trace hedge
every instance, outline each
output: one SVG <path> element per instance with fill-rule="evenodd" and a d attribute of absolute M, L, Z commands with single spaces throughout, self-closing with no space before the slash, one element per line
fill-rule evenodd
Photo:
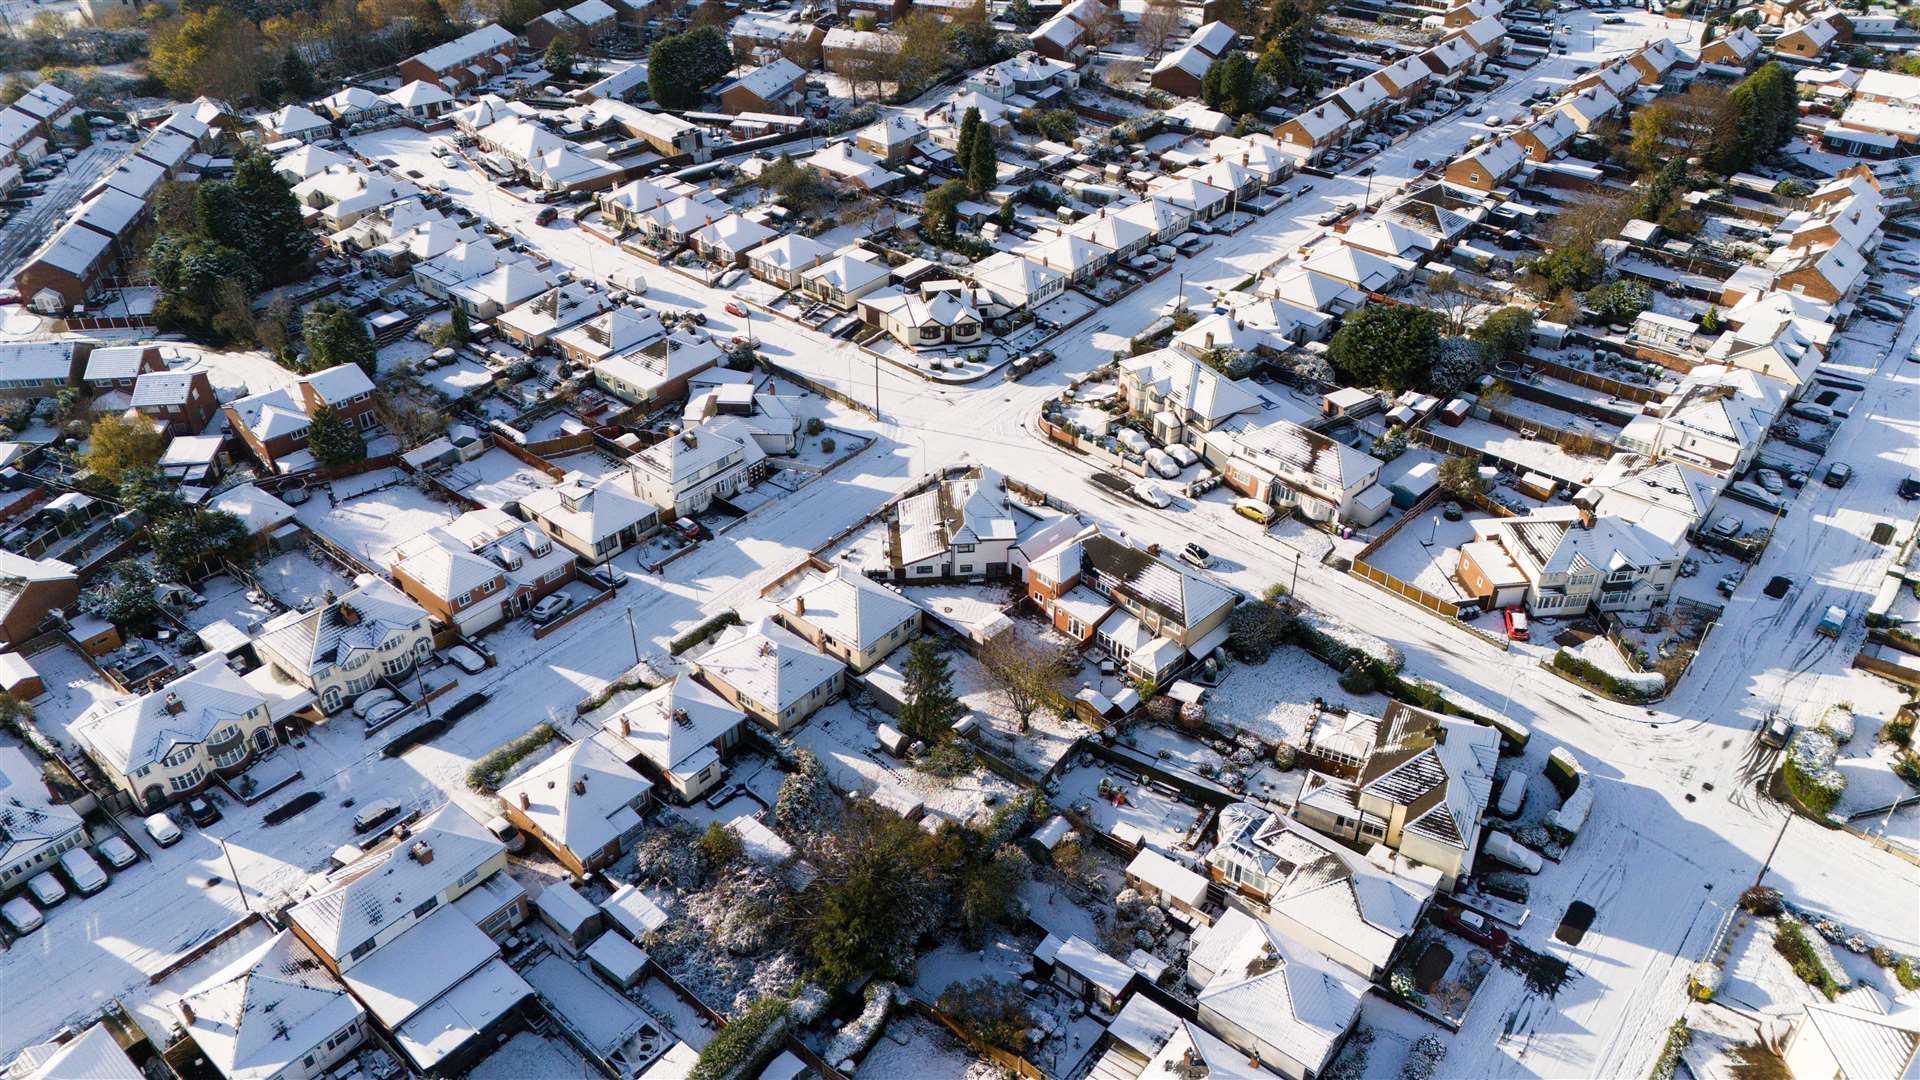
<path fill-rule="evenodd" d="M 1780 775 L 1783 783 L 1790 795 L 1810 814 L 1825 817 L 1837 802 L 1841 792 L 1815 782 L 1803 768 L 1790 757 L 1781 766 Z"/>
<path fill-rule="evenodd" d="M 686 633 L 676 638 L 670 643 L 669 650 L 672 655 L 679 656 L 705 642 L 725 627 L 742 625 L 738 614 L 730 609 L 713 616 Z"/>
<path fill-rule="evenodd" d="M 1623 702 L 1640 703 L 1655 699 L 1656 695 L 1647 694 L 1595 665 L 1568 652 L 1563 648 L 1556 652 L 1552 662 L 1554 669 L 1591 688 Z"/>
<path fill-rule="evenodd" d="M 1821 991 L 1828 1000 L 1836 999 L 1840 989 L 1837 982 L 1822 962 L 1806 936 L 1806 932 L 1800 923 L 1789 917 L 1777 918 L 1774 940 L 1775 951 L 1788 960 L 1795 974 L 1804 982 Z"/>
<path fill-rule="evenodd" d="M 766 997 L 757 1001 L 738 1017 L 730 1021 L 716 1033 L 700 1053 L 697 1063 L 689 1075 L 690 1080 L 720 1080 L 749 1059 L 769 1029 L 785 1015 L 788 1005 L 784 998 Z"/>
<path fill-rule="evenodd" d="M 1649 1073 L 1649 1080 L 1667 1080 L 1673 1075 L 1681 1053 L 1690 1041 L 1691 1031 L 1684 1018 L 1675 1020 L 1668 1030 L 1667 1037 L 1661 1051 Z"/>
<path fill-rule="evenodd" d="M 494 749 L 471 766 L 467 775 L 467 786 L 476 791 L 489 793 L 512 766 L 556 738 L 558 733 L 552 725 L 543 721 L 520 736 Z"/>

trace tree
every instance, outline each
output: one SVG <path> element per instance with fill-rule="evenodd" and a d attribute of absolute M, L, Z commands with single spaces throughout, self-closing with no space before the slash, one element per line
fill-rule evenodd
<path fill-rule="evenodd" d="M 157 563 L 163 579 L 182 582 L 192 581 L 211 561 L 237 560 L 245 551 L 252 537 L 245 524 L 235 513 L 197 507 L 176 513 L 152 524 L 149 531 Z"/>
<path fill-rule="evenodd" d="M 1633 111 L 1630 122 L 1631 138 L 1628 154 L 1642 168 L 1653 168 L 1667 156 L 1669 142 L 1682 122 L 1679 107 L 1668 101 L 1656 101 Z"/>
<path fill-rule="evenodd" d="M 155 320 L 164 329 L 181 329 L 212 337 L 216 342 L 232 339 L 232 327 L 220 317 L 231 309 L 229 285 L 235 285 L 244 293 L 258 290 L 261 282 L 250 258 L 241 250 L 201 237 L 162 233 L 148 248 L 147 258 L 149 273 L 160 291 L 155 304 Z M 214 329 L 217 321 L 223 329 Z"/>
<path fill-rule="evenodd" d="M 832 203 L 835 197 L 834 190 L 819 173 L 812 169 L 797 164 L 789 156 L 783 155 L 760 174 L 760 182 L 791 210 L 804 213 Z"/>
<path fill-rule="evenodd" d="M 302 209 L 285 179 L 274 170 L 271 158 L 256 149 L 247 149 L 235 157 L 233 177 L 228 183 L 240 206 L 242 232 L 215 235 L 215 239 L 244 251 L 251 257 L 256 273 L 263 282 L 281 284 L 303 278 L 316 241 L 304 223 Z"/>
<path fill-rule="evenodd" d="M 1078 118 L 1070 109 L 1047 109 L 1045 110 L 1028 110 L 1033 127 L 1042 137 L 1064 143 L 1071 143 L 1078 131 Z"/>
<path fill-rule="evenodd" d="M 573 75 L 575 60 L 574 50 L 566 37 L 562 36 L 553 39 L 544 51 L 542 62 L 544 68 L 552 79 L 563 81 L 569 81 Z"/>
<path fill-rule="evenodd" d="M 1248 663 L 1262 663 L 1286 641 L 1294 623 L 1292 612 L 1281 598 L 1245 602 L 1235 607 L 1228 617 L 1227 648 L 1235 658 Z"/>
<path fill-rule="evenodd" d="M 1236 117 L 1254 108 L 1254 67 L 1244 52 L 1233 50 L 1213 63 L 1201 80 L 1201 100 L 1209 107 Z"/>
<path fill-rule="evenodd" d="M 1015 26 L 1025 29 L 1030 29 L 1039 25 L 1040 20 L 1031 5 L 1030 0 L 1012 0 L 1003 11 L 1004 18 Z"/>
<path fill-rule="evenodd" d="M 1721 332 L 1723 321 L 1719 314 L 1716 306 L 1710 306 L 1701 318 L 1699 324 L 1700 330 L 1707 334 L 1717 334 Z"/>
<path fill-rule="evenodd" d="M 1254 68 L 1254 75 L 1263 95 L 1270 97 L 1293 86 L 1298 77 L 1298 71 L 1294 57 L 1278 43 L 1269 45 L 1261 54 Z"/>
<path fill-rule="evenodd" d="M 1019 733 L 1029 731 L 1031 714 L 1055 701 L 1070 670 L 1071 657 L 1063 653 L 1038 647 L 1021 639 L 1012 631 L 995 636 L 979 648 L 977 656 L 991 679 L 993 695 L 1015 716 Z"/>
<path fill-rule="evenodd" d="M 929 240 L 936 243 L 950 243 L 955 237 L 956 217 L 958 204 L 966 199 L 969 193 L 966 182 L 957 179 L 947 181 L 926 196 L 923 202 L 921 225 L 922 234 Z"/>
<path fill-rule="evenodd" d="M 966 712 L 953 693 L 951 675 L 947 659 L 933 642 L 921 637 L 912 643 L 904 671 L 903 699 L 897 717 L 901 732 L 908 737 L 935 746 L 950 737 L 952 725 Z"/>
<path fill-rule="evenodd" d="M 1588 290 L 1582 297 L 1582 302 L 1597 313 L 1603 321 L 1618 323 L 1630 323 L 1646 310 L 1650 302 L 1650 295 L 1645 286 L 1633 282 L 1617 281 Z"/>
<path fill-rule="evenodd" d="M 969 155 L 967 171 L 968 186 L 976 193 L 984 193 L 993 187 L 997 179 L 997 149 L 996 142 L 991 133 L 983 127 L 974 140 Z"/>
<path fill-rule="evenodd" d="M 175 494 L 176 484 L 163 478 L 154 468 L 137 468 L 125 471 L 116 487 L 116 497 L 127 510 L 139 513 L 149 521 L 155 521 L 176 512 L 180 505 Z"/>
<path fill-rule="evenodd" d="M 1334 367 L 1350 384 L 1385 388 L 1397 392 L 1424 384 L 1426 370 L 1439 344 L 1438 317 L 1428 310 L 1407 305 L 1373 304 L 1350 315 L 1330 343 L 1329 358 Z"/>
<path fill-rule="evenodd" d="M 701 101 L 710 87 L 727 76 L 733 65 L 731 47 L 724 32 L 717 27 L 708 25 L 656 42 L 649 53 L 648 83 L 652 98 L 663 107 L 683 109 L 696 107 Z"/>
<path fill-rule="evenodd" d="M 1478 463 L 1471 458 L 1463 456 L 1451 456 L 1441 463 L 1438 470 L 1438 481 L 1443 490 L 1458 498 L 1476 498 L 1484 492 L 1484 485 L 1478 471 Z"/>
<path fill-rule="evenodd" d="M 1671 159 L 1649 179 L 1636 207 L 1636 216 L 1646 220 L 1658 222 L 1668 217 L 1675 198 L 1688 189 L 1687 163 L 1684 158 L 1676 157 Z"/>
<path fill-rule="evenodd" d="M 942 22 L 933 15 L 923 12 L 914 12 L 894 26 L 899 42 L 898 82 L 903 96 L 914 94 L 937 78 L 949 59 Z"/>
<path fill-rule="evenodd" d="M 376 350 L 363 320 L 349 309 L 332 302 L 322 302 L 309 309 L 302 321 L 302 334 L 308 350 L 308 369 L 312 371 L 324 370 L 345 363 L 358 364 L 370 378 L 377 376 Z"/>
<path fill-rule="evenodd" d="M 149 70 L 173 96 L 188 99 L 202 95 L 238 102 L 253 98 L 260 84 L 263 37 L 255 25 L 229 7 L 210 5 L 162 22 L 149 31 Z"/>
<path fill-rule="evenodd" d="M 467 313 L 456 303 L 451 307 L 449 324 L 455 344 L 465 344 L 471 338 L 471 329 Z"/>
<path fill-rule="evenodd" d="M 122 559 L 109 565 L 79 597 L 82 610 L 105 619 L 118 627 L 141 626 L 151 622 L 160 611 L 155 596 L 156 581 L 146 566 L 134 559 Z"/>
<path fill-rule="evenodd" d="M 88 445 L 81 458 L 85 467 L 110 484 L 117 486 L 131 473 L 155 469 L 168 441 L 146 417 L 137 415 L 130 417 L 109 412 L 93 422 L 89 435 Z"/>
<path fill-rule="evenodd" d="M 1014 1052 L 1022 1051 L 1031 1021 L 1025 995 L 1017 983 L 982 976 L 969 981 L 953 983 L 940 993 L 937 1003 L 938 1008 L 966 1033 L 981 1042 Z"/>
<path fill-rule="evenodd" d="M 311 67 L 301 53 L 292 44 L 288 44 L 281 57 L 277 73 L 282 95 L 285 100 L 295 102 L 311 100 L 318 95 L 321 87 Z"/>
<path fill-rule="evenodd" d="M 738 834 L 717 820 L 711 822 L 697 842 L 698 848 L 705 861 L 710 875 L 732 864 L 743 853 L 744 845 Z"/>
<path fill-rule="evenodd" d="M 1168 43 L 1181 33 L 1182 8 L 1177 0 L 1148 0 L 1140 16 L 1134 39 L 1145 51 L 1149 58 L 1158 57 L 1165 49 Z"/>
<path fill-rule="evenodd" d="M 85 113 L 77 113 L 66 128 L 71 144 L 77 148 L 85 148 L 92 145 L 92 131 L 90 118 Z"/>
<path fill-rule="evenodd" d="M 1472 338 L 1482 347 L 1489 362 L 1511 359 L 1524 354 L 1531 344 L 1536 319 L 1530 310 L 1513 304 L 1502 308 L 1491 315 L 1472 331 Z"/>
<path fill-rule="evenodd" d="M 366 446 L 363 435 L 330 407 L 322 405 L 312 414 L 308 434 L 308 447 L 316 462 L 323 467 L 334 467 L 364 460 L 366 455 Z"/>
<path fill-rule="evenodd" d="M 808 853 L 821 875 L 804 900 L 803 938 L 816 975 L 823 987 L 836 990 L 869 973 L 893 974 L 913 962 L 916 942 L 946 919 L 953 889 L 952 873 L 965 853 L 954 849 L 950 829 L 936 836 L 865 800 L 850 807 L 831 840 Z"/>
<path fill-rule="evenodd" d="M 982 116 L 977 106 L 969 106 L 962 118 L 956 145 L 956 160 L 963 168 L 970 167 L 972 159 L 972 150 L 975 139 L 979 137 L 982 126 Z"/>
<path fill-rule="evenodd" d="M 1410 290 L 1408 294 L 1410 302 L 1434 312 L 1441 317 L 1441 331 L 1446 334 L 1456 335 L 1466 332 L 1469 317 L 1479 303 L 1479 298 L 1467 289 L 1457 276 L 1449 271 L 1437 270 L 1429 273 L 1425 282 L 1416 290 Z"/>
<path fill-rule="evenodd" d="M 11 105 L 23 97 L 33 89 L 34 83 L 29 81 L 22 75 L 15 73 L 7 76 L 4 83 L 0 83 L 0 105 Z"/>
<path fill-rule="evenodd" d="M 1779 62 L 1769 62 L 1742 80 L 1727 95 L 1715 125 L 1715 133 L 1705 156 L 1708 167 L 1721 174 L 1743 171 L 1790 140 L 1799 123 L 1798 100 L 1791 73 Z"/>

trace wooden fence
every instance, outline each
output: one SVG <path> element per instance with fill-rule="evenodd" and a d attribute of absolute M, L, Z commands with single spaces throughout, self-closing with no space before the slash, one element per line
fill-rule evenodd
<path fill-rule="evenodd" d="M 977 1054 L 1024 1080 L 1053 1080 L 1048 1074 L 1026 1058 L 996 1046 L 979 1041 L 934 1006 L 916 997 L 908 997 L 908 1008 L 947 1030 Z"/>

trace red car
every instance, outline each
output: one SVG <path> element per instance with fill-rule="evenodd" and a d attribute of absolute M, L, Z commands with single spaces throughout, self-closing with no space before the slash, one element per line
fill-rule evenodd
<path fill-rule="evenodd" d="M 725 309 L 728 313 L 741 318 L 750 318 L 749 311 L 741 304 L 737 302 L 730 302 L 725 305 Z"/>
<path fill-rule="evenodd" d="M 1509 941 L 1508 933 L 1477 912 L 1460 909 L 1435 907 L 1433 917 L 1435 922 L 1454 933 L 1497 954 L 1503 952 Z"/>
<path fill-rule="evenodd" d="M 1516 607 L 1510 607 L 1503 610 L 1506 632 L 1509 639 L 1517 641 L 1529 641 L 1529 621 L 1525 611 Z"/>

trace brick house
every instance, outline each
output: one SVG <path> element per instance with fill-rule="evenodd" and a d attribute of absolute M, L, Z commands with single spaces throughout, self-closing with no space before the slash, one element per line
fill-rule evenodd
<path fill-rule="evenodd" d="M 131 406 L 141 414 L 167 423 L 173 434 L 197 435 L 205 429 L 219 410 L 219 403 L 212 385 L 204 369 L 188 372 L 157 371 L 141 374 L 134 383 Z"/>
<path fill-rule="evenodd" d="M 344 364 L 303 376 L 295 385 L 245 397 L 224 405 L 228 424 L 270 469 L 280 459 L 306 448 L 312 417 L 322 406 L 330 407 L 349 425 L 363 432 L 375 426 L 376 391 L 372 382 L 356 364 Z"/>

